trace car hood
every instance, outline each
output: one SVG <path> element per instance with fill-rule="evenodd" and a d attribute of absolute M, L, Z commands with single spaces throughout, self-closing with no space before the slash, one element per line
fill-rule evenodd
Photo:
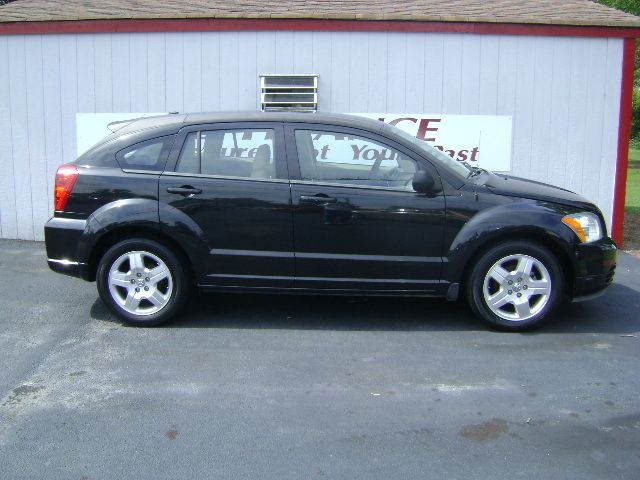
<path fill-rule="evenodd" d="M 517 177 L 506 175 L 489 174 L 483 184 L 491 190 L 494 194 L 523 198 L 553 202 L 591 210 L 595 209 L 595 205 L 583 197 L 571 191 L 558 187 L 535 181 Z"/>

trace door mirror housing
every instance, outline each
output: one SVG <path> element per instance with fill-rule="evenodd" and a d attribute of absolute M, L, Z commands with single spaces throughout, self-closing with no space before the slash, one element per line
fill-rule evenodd
<path fill-rule="evenodd" d="M 425 170 L 419 170 L 415 172 L 413 179 L 412 184 L 413 189 L 417 192 L 427 194 L 437 194 L 440 190 L 437 186 L 434 178 L 431 173 Z"/>

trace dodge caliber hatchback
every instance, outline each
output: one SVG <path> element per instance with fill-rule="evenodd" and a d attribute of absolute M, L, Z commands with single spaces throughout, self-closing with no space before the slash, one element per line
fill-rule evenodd
<path fill-rule="evenodd" d="M 158 325 L 176 316 L 194 290 L 312 293 L 364 295 L 441 296 L 453 301 L 463 296 L 478 317 L 494 327 L 513 331 L 533 327 L 550 317 L 564 298 L 577 299 L 597 295 L 611 283 L 616 265 L 617 247 L 607 235 L 601 210 L 573 192 L 545 184 L 494 173 L 455 161 L 426 143 L 382 122 L 341 114 L 255 113 L 167 115 L 119 123 L 117 130 L 72 163 L 61 166 L 55 175 L 55 213 L 45 226 L 48 263 L 52 270 L 97 282 L 99 294 L 108 307 L 125 322 L 140 326 Z"/>

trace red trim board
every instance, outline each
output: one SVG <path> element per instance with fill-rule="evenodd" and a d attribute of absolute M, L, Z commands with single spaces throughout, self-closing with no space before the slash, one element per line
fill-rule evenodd
<path fill-rule="evenodd" d="M 425 33 L 434 32 L 480 34 L 587 37 L 634 38 L 640 37 L 640 28 L 628 27 L 573 26 L 563 25 L 488 23 L 405 21 L 337 20 L 307 19 L 235 19 L 190 18 L 192 19 L 134 19 L 47 21 L 37 22 L 0 22 L 0 35 L 21 34 L 88 33 L 191 31 L 237 31 L 258 30 L 331 31 L 388 31 Z"/>
<path fill-rule="evenodd" d="M 612 236 L 620 248 L 623 246 L 624 216 L 628 162 L 628 153 L 631 130 L 632 112 L 632 100 L 634 84 L 634 75 L 636 42 L 635 38 L 627 38 L 624 40 L 620 110 L 618 140 L 618 147 L 616 167 L 613 211 Z"/>

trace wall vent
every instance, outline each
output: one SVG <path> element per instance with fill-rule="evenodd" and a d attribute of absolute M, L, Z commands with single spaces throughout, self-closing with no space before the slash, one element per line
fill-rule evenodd
<path fill-rule="evenodd" d="M 260 74 L 261 92 L 261 111 L 303 111 L 314 112 L 317 110 L 318 100 L 317 85 L 318 87 L 318 74 Z"/>

